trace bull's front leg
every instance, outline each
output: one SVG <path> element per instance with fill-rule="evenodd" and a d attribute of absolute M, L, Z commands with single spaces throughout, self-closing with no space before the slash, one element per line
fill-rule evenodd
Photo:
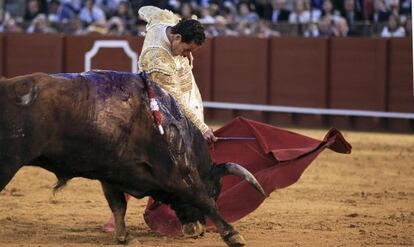
<path fill-rule="evenodd" d="M 173 210 L 175 210 L 176 214 L 182 225 L 182 231 L 185 237 L 197 238 L 203 236 L 205 232 L 205 217 L 203 212 L 194 206 L 183 201 L 175 200 L 170 205 Z"/>
<path fill-rule="evenodd" d="M 217 209 L 215 208 L 216 209 L 211 208 L 209 213 L 207 215 L 213 222 L 216 225 L 217 229 L 221 236 L 228 246 L 233 247 L 238 247 L 245 246 L 247 243 L 243 236 L 240 234 L 229 224 L 220 216 Z"/>
<path fill-rule="evenodd" d="M 104 193 L 115 219 L 115 230 L 116 238 L 119 243 L 126 243 L 127 239 L 127 233 L 125 223 L 125 216 L 127 207 L 127 203 L 124 192 L 121 191 L 106 183 L 102 182 L 101 183 Z"/>
<path fill-rule="evenodd" d="M 189 201 L 192 201 L 194 206 L 203 212 L 206 216 L 210 218 L 215 225 L 222 238 L 228 246 L 233 247 L 238 247 L 245 246 L 247 243 L 242 235 L 238 233 L 235 229 L 220 216 L 216 203 L 213 198 L 209 197 L 206 193 L 201 192 L 201 188 L 195 196 L 193 193 L 193 198 Z"/>

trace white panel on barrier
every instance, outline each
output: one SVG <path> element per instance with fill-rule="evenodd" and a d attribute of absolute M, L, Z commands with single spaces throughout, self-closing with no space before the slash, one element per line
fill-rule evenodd
<path fill-rule="evenodd" d="M 123 50 L 132 61 L 131 64 L 131 70 L 134 74 L 138 72 L 137 62 L 138 64 L 138 57 L 137 53 L 133 51 L 129 45 L 128 41 L 122 40 L 97 40 L 94 44 L 92 48 L 92 49 L 85 53 L 84 66 L 84 70 L 87 71 L 91 70 L 91 62 L 93 57 L 98 53 L 100 48 L 122 48 Z"/>

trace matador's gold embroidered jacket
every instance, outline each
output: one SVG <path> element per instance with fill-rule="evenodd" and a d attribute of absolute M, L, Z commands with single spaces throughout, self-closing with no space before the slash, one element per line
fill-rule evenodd
<path fill-rule="evenodd" d="M 166 33 L 167 26 L 173 26 L 179 22 L 180 18 L 170 11 L 151 6 L 146 6 L 139 9 L 139 16 L 147 22 L 145 38 L 142 51 L 139 60 L 139 66 L 141 71 L 145 71 L 148 75 L 149 79 L 156 82 L 164 89 L 173 96 L 184 113 L 195 125 L 203 134 L 209 130 L 209 127 L 204 123 L 202 102 L 200 93 L 195 81 L 192 71 L 192 60 L 182 56 L 173 56 L 171 52 L 171 46 Z"/>

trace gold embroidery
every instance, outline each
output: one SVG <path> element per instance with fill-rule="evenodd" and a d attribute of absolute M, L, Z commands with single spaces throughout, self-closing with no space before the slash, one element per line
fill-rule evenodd
<path fill-rule="evenodd" d="M 164 89 L 174 98 L 181 109 L 184 113 L 194 124 L 203 134 L 209 130 L 209 128 L 197 114 L 193 110 L 189 108 L 188 103 L 184 99 L 186 95 L 182 93 L 176 81 L 172 77 L 159 72 L 153 72 L 148 75 L 149 79 L 156 82 Z"/>
<path fill-rule="evenodd" d="M 149 73 L 156 71 L 161 72 L 167 75 L 171 76 L 176 73 L 176 69 L 175 62 L 170 54 L 166 51 L 160 48 L 150 48 L 142 52 L 140 57 L 139 64 L 140 70 Z"/>
<path fill-rule="evenodd" d="M 171 45 L 166 34 L 166 27 L 175 25 L 181 19 L 168 10 L 162 10 L 156 7 L 150 6 L 146 6 L 139 9 L 139 14 L 144 20 L 148 22 L 146 30 L 146 34 L 141 54 L 139 60 L 139 66 L 141 71 L 147 72 L 149 79 L 154 81 L 158 84 L 173 96 L 177 103 L 184 113 L 195 125 L 203 134 L 209 130 L 209 127 L 204 123 L 202 102 L 200 94 L 192 73 L 192 60 L 181 56 L 172 57 L 171 50 Z"/>

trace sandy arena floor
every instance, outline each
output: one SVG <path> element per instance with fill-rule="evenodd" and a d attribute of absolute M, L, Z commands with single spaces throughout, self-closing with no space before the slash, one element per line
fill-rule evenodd
<path fill-rule="evenodd" d="M 246 239 L 250 246 L 395 246 L 414 246 L 414 135 L 366 133 L 345 131 L 344 135 L 353 146 L 353 153 L 349 155 L 338 154 L 328 150 L 323 152 L 305 172 L 299 182 L 288 188 L 275 192 L 256 211 L 240 221 L 233 224 Z M 110 213 L 98 182 L 84 179 L 75 179 L 54 197 L 51 190 L 55 182 L 54 175 L 39 168 L 26 167 L 21 169 L 9 185 L 0 194 L 0 246 L 107 246 L 116 244 L 113 235 L 101 231 L 101 226 Z M 144 223 L 142 215 L 147 200 L 130 200 L 127 216 L 127 223 L 130 235 L 141 242 L 136 246 L 226 246 L 215 232 L 208 232 L 203 239 L 172 239 L 156 235 L 150 231 Z M 326 131 L 312 130 L 293 130 L 300 133 L 321 139 Z"/>

